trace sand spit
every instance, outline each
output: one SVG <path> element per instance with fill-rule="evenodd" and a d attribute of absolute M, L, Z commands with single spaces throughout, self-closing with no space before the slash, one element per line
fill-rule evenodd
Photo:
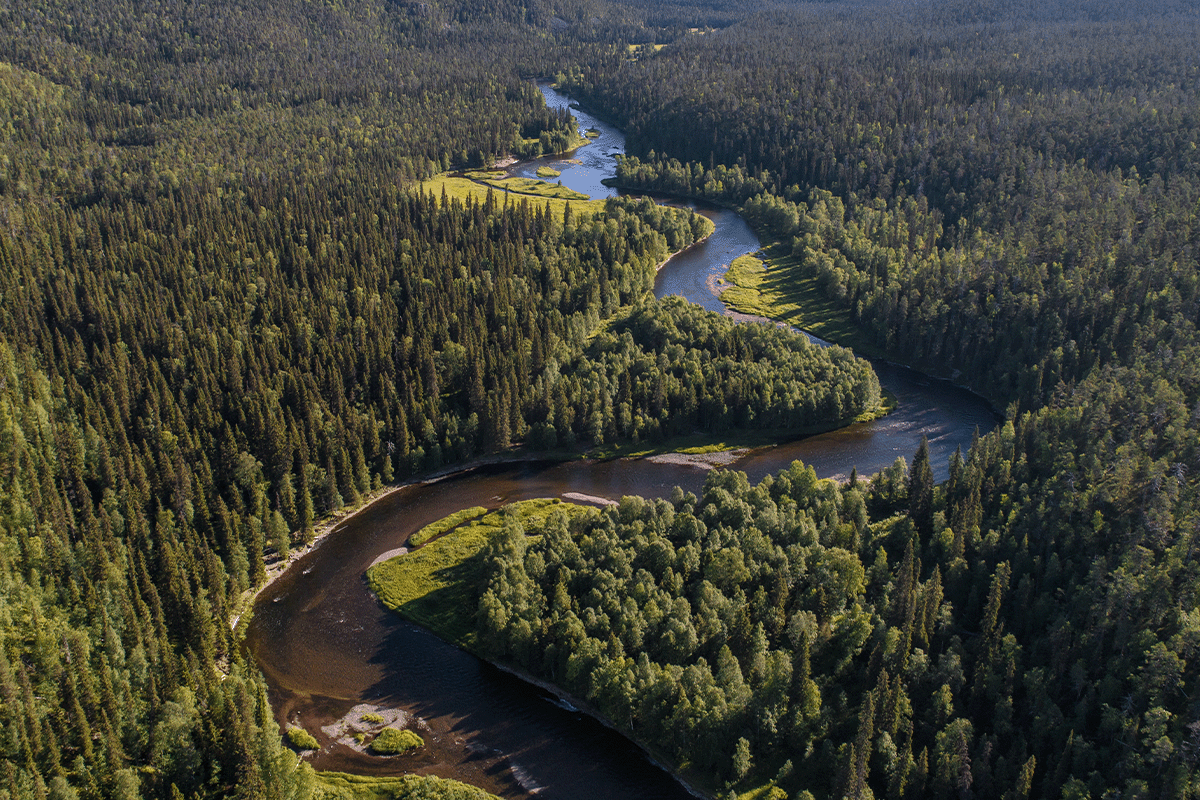
<path fill-rule="evenodd" d="M 729 466 L 749 452 L 751 448 L 738 448 L 724 451 L 700 454 L 668 453 L 647 456 L 646 460 L 650 462 L 693 467 L 706 470 L 710 470 Z"/>
<path fill-rule="evenodd" d="M 614 505 L 618 505 L 618 502 L 610 499 L 582 493 L 578 492 L 563 493 L 562 498 L 566 500 L 578 502 L 589 503 L 603 506 Z"/>

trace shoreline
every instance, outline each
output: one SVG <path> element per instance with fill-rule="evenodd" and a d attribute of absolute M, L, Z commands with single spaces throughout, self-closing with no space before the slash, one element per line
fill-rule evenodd
<path fill-rule="evenodd" d="M 524 682 L 541 689 L 574 708 L 576 712 L 588 716 L 632 743 L 642 752 L 649 762 L 666 772 L 690 794 L 700 800 L 714 800 L 715 796 L 704 792 L 677 771 L 666 764 L 640 740 L 625 733 L 609 719 L 594 709 L 589 704 L 549 681 L 539 678 L 519 668 L 473 654 L 483 662 Z"/>
<path fill-rule="evenodd" d="M 536 676 L 518 667 L 485 657 L 465 642 L 446 636 L 423 622 L 411 618 L 397 609 L 390 606 L 372 589 L 368 588 L 370 594 L 379 606 L 403 620 L 427 631 L 442 641 L 499 670 L 546 692 L 567 706 L 564 710 L 588 716 L 634 745 L 650 763 L 664 771 L 687 792 L 698 800 L 716 800 L 716 795 L 705 792 L 675 768 L 669 765 L 663 757 L 655 753 L 640 739 L 625 732 L 610 719 L 592 707 L 589 703 L 550 681 Z M 589 498 L 593 503 L 601 498 Z M 511 753 L 501 753 L 507 759 Z"/>
<path fill-rule="evenodd" d="M 232 630 L 237 631 L 239 622 L 252 612 L 254 604 L 260 594 L 271 586 L 302 558 L 318 547 L 343 524 L 396 492 L 409 487 L 430 484 L 484 467 L 505 463 L 514 463 L 556 460 L 554 454 L 518 452 L 510 455 L 496 454 L 480 457 L 377 489 L 367 494 L 359 505 L 351 509 L 343 509 L 316 526 L 313 539 L 306 545 L 291 550 L 287 558 L 276 562 L 266 568 L 267 578 L 261 585 L 246 590 L 238 600 L 235 611 L 231 613 L 228 621 Z"/>
<path fill-rule="evenodd" d="M 677 256 L 686 252 L 691 249 L 707 242 L 715 232 L 715 230 L 702 237 L 683 248 L 671 254 L 661 262 L 655 266 L 655 275 L 662 269 L 673 259 Z"/>

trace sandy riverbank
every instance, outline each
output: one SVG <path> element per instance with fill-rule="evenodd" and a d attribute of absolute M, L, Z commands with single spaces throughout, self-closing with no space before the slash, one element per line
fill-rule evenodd
<path fill-rule="evenodd" d="M 659 454 L 645 457 L 645 460 L 656 463 L 689 466 L 709 470 L 730 466 L 744 455 L 749 452 L 751 448 L 737 448 L 728 450 L 706 453 L 692 454 L 677 452 Z"/>
<path fill-rule="evenodd" d="M 579 492 L 568 492 L 561 495 L 564 500 L 594 504 L 603 506 L 614 505 L 618 505 L 617 501 L 606 498 L 600 497 Z"/>

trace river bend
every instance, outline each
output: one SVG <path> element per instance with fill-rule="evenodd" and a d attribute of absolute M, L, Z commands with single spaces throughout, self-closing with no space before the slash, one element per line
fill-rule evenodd
<path fill-rule="evenodd" d="M 417 716 L 427 745 L 418 755 L 382 760 L 341 746 L 325 747 L 311 761 L 317 768 L 376 774 L 425 773 L 460 779 L 506 797 L 626 799 L 688 798 L 683 788 L 622 737 L 537 689 L 447 644 L 382 607 L 367 589 L 363 573 L 379 554 L 400 546 L 420 527 L 466 506 L 494 507 L 520 499 L 577 493 L 615 499 L 627 494 L 667 496 L 675 485 L 698 492 L 706 474 L 700 468 L 636 460 L 616 462 L 527 463 L 492 466 L 399 490 L 348 520 L 260 594 L 245 642 L 269 682 L 272 705 L 280 722 L 296 722 L 315 732 L 365 701 L 403 709 Z M 884 419 L 752 452 L 734 464 L 754 481 L 801 458 L 824 477 L 845 477 L 854 466 L 863 476 L 890 465 L 899 454 L 910 460 L 922 436 L 928 436 L 936 476 L 946 477 L 948 456 L 958 447 L 966 450 L 976 429 L 986 433 L 997 421 L 988 404 L 969 392 L 900 367 L 876 363 L 881 384 L 899 398 L 899 409 Z M 709 287 L 735 257 L 760 249 L 758 238 L 739 216 L 726 209 L 696 206 L 717 225 L 711 238 L 672 259 L 658 274 L 656 295 L 679 294 L 714 311 L 725 309 Z M 509 174 L 531 176 L 544 164 L 561 170 L 562 184 L 596 197 L 615 193 L 600 182 L 615 173 L 613 155 L 625 151 L 623 134 L 577 108 L 573 110 L 583 129 L 596 128 L 601 136 L 568 157 L 551 157 L 514 165 Z M 543 86 L 549 106 L 566 107 L 569 99 Z"/>

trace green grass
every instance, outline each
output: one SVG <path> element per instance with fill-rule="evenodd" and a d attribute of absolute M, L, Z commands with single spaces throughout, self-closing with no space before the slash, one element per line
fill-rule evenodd
<path fill-rule="evenodd" d="M 661 442 L 611 443 L 593 448 L 586 453 L 586 457 L 600 459 L 625 458 L 639 458 L 670 453 L 679 453 L 691 455 L 700 455 L 747 447 L 765 446 L 779 441 L 777 432 L 735 431 L 719 435 L 700 433 L 674 437 Z"/>
<path fill-rule="evenodd" d="M 588 139 L 594 139 L 599 138 L 601 133 L 598 129 L 594 128 L 589 128 L 584 132 L 584 136 Z"/>
<path fill-rule="evenodd" d="M 298 727 L 287 728 L 286 735 L 288 740 L 291 745 L 298 750 L 315 750 L 320 748 L 319 742 L 309 733 L 305 729 Z"/>
<path fill-rule="evenodd" d="M 772 782 L 754 788 L 743 793 L 737 795 L 738 800 L 787 800 L 788 796 L 787 792 L 779 788 Z"/>
<path fill-rule="evenodd" d="M 499 800 L 494 796 L 481 789 L 457 781 L 428 776 L 407 775 L 400 777 L 383 777 L 352 775 L 337 772 L 315 772 L 313 781 L 315 790 L 312 800 L 435 800 Z M 306 763 L 300 768 L 311 769 Z"/>
<path fill-rule="evenodd" d="M 816 277 L 805 274 L 798 258 L 791 255 L 783 244 L 774 243 L 765 249 L 766 261 L 749 255 L 735 259 L 724 277 L 732 286 L 721 293 L 721 300 L 738 312 L 771 318 L 805 330 L 825 340 L 852 348 L 857 354 L 870 357 L 881 357 L 885 354 L 870 341 L 852 320 L 848 310 L 826 296 L 819 288 Z"/>
<path fill-rule="evenodd" d="M 452 529 L 449 533 L 410 553 L 390 559 L 371 568 L 367 574 L 371 588 L 384 604 L 407 619 L 427 627 L 442 638 L 469 650 L 473 648 L 475 637 L 474 617 L 483 565 L 482 550 L 489 540 L 501 532 L 507 519 L 516 519 L 528 533 L 535 533 L 551 515 L 560 510 L 568 514 L 595 513 L 593 508 L 563 502 L 557 498 L 540 498 L 510 504 Z"/>
<path fill-rule="evenodd" d="M 558 177 L 561 175 L 561 171 L 548 166 L 539 166 L 536 171 L 537 176 L 541 178 L 547 178 Z"/>
<path fill-rule="evenodd" d="M 487 509 L 481 506 L 461 510 L 426 526 L 409 537 L 408 544 L 412 547 L 421 547 L 431 540 L 439 536 L 473 518 L 479 517 L 487 513 Z"/>
<path fill-rule="evenodd" d="M 501 179 L 488 178 L 481 181 L 485 184 L 513 193 L 539 198 L 566 200 L 574 202 L 589 200 L 589 196 L 566 187 L 558 183 L 552 183 L 534 178 L 513 177 Z"/>
<path fill-rule="evenodd" d="M 374 713 L 366 713 L 361 716 L 362 721 L 373 724 L 383 724 L 384 719 L 381 715 Z"/>
<path fill-rule="evenodd" d="M 468 177 L 458 177 L 442 174 L 420 184 L 420 190 L 426 194 L 431 193 L 440 198 L 444 192 L 448 198 L 466 202 L 471 199 L 483 204 L 490 188 L 497 203 L 502 206 L 505 202 L 519 202 L 525 200 L 543 207 L 549 204 L 553 213 L 561 217 L 569 201 L 575 219 L 599 215 L 605 210 L 604 200 L 591 200 L 586 196 L 563 187 L 532 179 L 515 179 L 484 178 L 476 181 Z M 542 193 L 516 191 L 521 187 L 539 183 L 545 188 Z M 525 181 L 529 184 L 514 184 L 510 187 L 510 181 Z M 567 193 L 582 199 L 553 195 Z"/>
<path fill-rule="evenodd" d="M 382 730 L 372 742 L 369 748 L 373 753 L 380 755 L 392 755 L 405 753 L 424 746 L 424 740 L 417 734 L 410 730 L 401 730 L 389 727 Z"/>

